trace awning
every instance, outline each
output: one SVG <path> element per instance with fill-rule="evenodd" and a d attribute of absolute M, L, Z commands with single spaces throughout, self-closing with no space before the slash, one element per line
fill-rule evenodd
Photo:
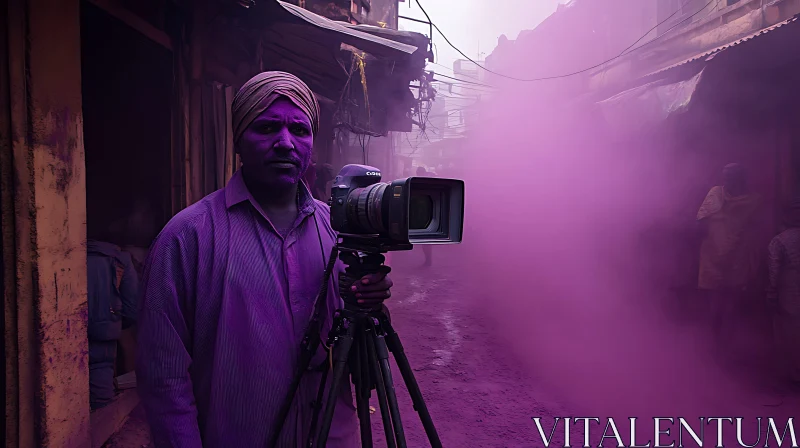
<path fill-rule="evenodd" d="M 386 56 L 412 55 L 418 50 L 417 46 L 407 44 L 362 31 L 356 27 L 346 23 L 334 21 L 321 16 L 295 5 L 278 0 L 281 7 L 297 18 L 320 29 L 336 34 L 343 43 L 350 45 L 377 57 Z"/>
<path fill-rule="evenodd" d="M 342 59 L 341 48 L 353 48 L 365 52 L 374 58 L 403 66 L 408 65 L 420 58 L 424 61 L 426 55 L 418 53 L 418 47 L 399 40 L 394 40 L 394 36 L 389 33 L 378 34 L 364 31 L 365 27 L 354 27 L 347 23 L 331 20 L 299 7 L 282 1 L 266 2 L 259 16 L 269 18 L 268 26 L 261 26 L 263 66 L 271 70 L 280 70 L 292 73 L 304 80 L 316 94 L 335 100 L 341 95 L 341 88 L 348 82 L 350 59 Z"/>
<path fill-rule="evenodd" d="M 638 85 L 595 104 L 600 108 L 602 114 L 612 128 L 622 130 L 649 127 L 673 115 L 682 113 L 688 110 L 710 62 L 714 60 L 718 62 L 730 57 L 737 57 L 749 64 L 759 67 L 768 66 L 771 62 L 784 60 L 792 54 L 796 57 L 797 47 L 784 45 L 788 36 L 792 42 L 792 37 L 800 32 L 800 20 L 796 16 L 724 45 L 714 48 L 653 72 L 634 81 Z M 742 45 L 755 40 L 765 45 Z M 781 28 L 781 32 L 774 31 Z M 754 39 L 766 35 L 760 39 Z"/>
<path fill-rule="evenodd" d="M 648 74 L 643 78 L 654 77 L 673 69 L 695 62 L 703 61 L 707 62 L 714 58 L 717 54 L 729 49 L 750 41 L 758 37 L 766 34 L 795 22 L 798 22 L 798 17 L 795 16 L 786 20 L 762 29 L 729 43 L 703 52 Z"/>
<path fill-rule="evenodd" d="M 661 122 L 672 115 L 688 111 L 693 96 L 702 79 L 703 71 L 687 80 L 674 83 L 667 83 L 662 80 L 636 87 L 613 96 L 597 103 L 608 124 L 614 129 L 620 130 L 633 129 L 644 129 Z"/>
<path fill-rule="evenodd" d="M 428 37 L 420 33 L 379 27 L 365 24 L 354 25 L 349 23 L 340 22 L 342 26 L 355 31 L 369 34 L 401 43 L 413 46 L 420 50 L 426 51 L 431 41 Z M 429 55 L 429 61 L 434 62 L 430 58 L 433 55 Z"/>

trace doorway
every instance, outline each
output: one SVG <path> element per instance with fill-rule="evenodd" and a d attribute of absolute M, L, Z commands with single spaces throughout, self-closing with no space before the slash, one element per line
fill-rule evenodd
<path fill-rule="evenodd" d="M 173 65 L 172 52 L 88 1 L 81 1 L 81 58 L 86 180 L 86 218 L 88 239 L 115 244 L 130 254 L 136 270 L 141 277 L 149 246 L 171 216 L 172 204 L 171 169 L 173 82 Z M 135 370 L 136 327 L 124 328 L 118 340 L 113 373 L 118 383 L 115 387 L 118 394 L 136 380 L 129 374 Z"/>
<path fill-rule="evenodd" d="M 87 1 L 81 3 L 81 56 L 87 203 L 87 230 L 89 238 L 102 240 L 125 246 L 147 247 L 171 215 L 171 116 L 173 73 L 171 52 Z M 133 219 L 140 221 L 137 225 L 125 225 Z M 130 227 L 139 228 L 135 233 Z"/>

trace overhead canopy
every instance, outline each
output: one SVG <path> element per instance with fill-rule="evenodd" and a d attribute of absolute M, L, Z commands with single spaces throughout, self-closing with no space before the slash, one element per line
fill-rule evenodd
<path fill-rule="evenodd" d="M 783 27 L 786 32 L 786 26 L 797 22 L 799 17 L 795 16 L 786 20 L 740 38 L 732 42 L 703 52 L 690 57 L 646 75 L 645 78 L 652 77 L 689 64 L 707 62 L 711 60 L 717 55 L 724 51 L 728 50 L 751 41 L 756 38 L 760 37 L 779 29 Z M 797 34 L 798 28 L 795 24 L 789 31 Z"/>
<path fill-rule="evenodd" d="M 338 35 L 342 42 L 378 57 L 384 55 L 388 57 L 406 55 L 411 55 L 417 51 L 418 47 L 382 37 L 377 35 L 362 31 L 358 27 L 342 22 L 333 21 L 295 5 L 285 2 L 277 1 L 284 10 L 311 25 Z"/>
<path fill-rule="evenodd" d="M 363 24 L 353 25 L 353 24 L 341 22 L 341 25 L 352 30 L 370 34 L 394 41 L 410 45 L 416 47 L 418 52 L 428 52 L 429 37 L 419 33 L 379 27 Z M 430 62 L 434 62 L 432 54 L 426 54 L 427 57 Z"/>
<path fill-rule="evenodd" d="M 424 68 L 424 60 L 427 56 L 427 45 L 416 46 L 410 43 L 427 43 L 427 37 L 417 33 L 379 31 L 377 27 L 353 26 L 348 23 L 331 20 L 299 7 L 282 1 L 258 2 L 262 9 L 252 27 L 259 29 L 262 45 L 259 52 L 263 57 L 263 69 L 291 72 L 304 80 L 317 94 L 335 101 L 339 100 L 342 88 L 349 81 L 351 65 L 350 57 L 343 55 L 342 49 L 364 52 L 373 58 L 391 64 L 395 77 L 410 78 L 401 80 L 404 85 L 422 74 L 422 69 L 410 70 L 418 65 Z M 409 72 L 420 72 L 416 75 L 408 75 Z"/>
<path fill-rule="evenodd" d="M 737 71 L 748 70 L 771 69 L 779 67 L 791 58 L 797 58 L 797 46 L 793 44 L 800 35 L 800 21 L 796 16 L 719 47 L 711 49 L 653 72 L 635 81 L 639 85 L 596 103 L 605 119 L 612 128 L 621 130 L 647 127 L 662 121 L 671 116 L 688 111 L 700 85 L 713 85 L 702 81 L 703 77 L 712 76 L 716 85 L 716 77 L 723 73 L 729 79 L 733 74 L 725 72 L 726 68 L 735 67 Z"/>
<path fill-rule="evenodd" d="M 671 115 L 685 112 L 689 108 L 693 96 L 703 76 L 703 71 L 686 80 L 668 84 L 664 80 L 649 83 L 620 93 L 598 103 L 603 115 L 610 126 L 615 129 L 642 129 L 661 122 Z"/>

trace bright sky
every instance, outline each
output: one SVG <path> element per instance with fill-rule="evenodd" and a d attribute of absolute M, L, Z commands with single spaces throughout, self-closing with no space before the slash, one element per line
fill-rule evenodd
<path fill-rule="evenodd" d="M 498 37 L 504 33 L 509 39 L 515 39 L 520 31 L 533 28 L 544 19 L 555 11 L 558 0 L 419 0 L 422 5 L 430 16 L 432 22 L 436 24 L 452 43 L 473 59 L 483 59 L 490 54 L 497 44 Z M 442 74 L 452 74 L 453 61 L 464 58 L 455 50 L 450 47 L 435 29 L 433 39 L 436 63 L 447 66 L 451 70 L 446 70 L 439 66 L 432 66 L 437 70 L 442 69 Z M 416 0 L 406 0 L 399 4 L 399 15 L 424 20 L 425 16 L 417 5 Z M 426 35 L 430 34 L 428 25 L 418 23 L 399 18 L 400 29 L 418 32 Z"/>

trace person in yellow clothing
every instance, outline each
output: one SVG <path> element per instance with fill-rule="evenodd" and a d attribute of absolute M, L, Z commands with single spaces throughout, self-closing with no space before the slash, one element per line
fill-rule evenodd
<path fill-rule="evenodd" d="M 762 201 L 759 195 L 749 190 L 745 171 L 740 164 L 729 164 L 723 168 L 723 185 L 714 187 L 710 190 L 698 212 L 697 219 L 701 225 L 704 233 L 700 249 L 698 288 L 705 293 L 710 307 L 713 329 L 720 342 L 730 335 L 723 329 L 729 323 L 748 288 L 752 286 L 757 274 L 758 257 L 757 224 Z"/>

